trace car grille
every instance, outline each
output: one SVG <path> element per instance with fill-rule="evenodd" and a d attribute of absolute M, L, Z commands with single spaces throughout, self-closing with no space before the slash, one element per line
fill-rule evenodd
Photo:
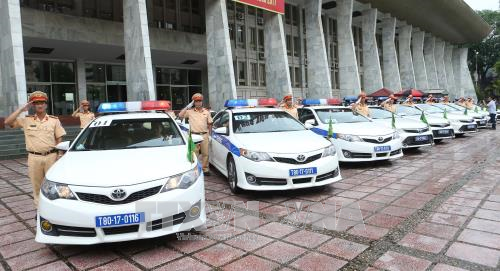
<path fill-rule="evenodd" d="M 56 225 L 52 224 L 53 228 L 54 228 L 58 235 L 63 236 L 85 237 L 94 237 L 96 236 L 96 232 L 94 228 L 75 227 L 71 226 Z"/>
<path fill-rule="evenodd" d="M 287 181 L 286 179 L 270 178 L 264 178 L 256 177 L 256 183 L 259 185 L 287 185 Z"/>
<path fill-rule="evenodd" d="M 148 231 L 152 231 L 161 229 L 180 224 L 183 222 L 187 215 L 183 212 L 179 213 L 172 216 L 163 218 L 164 219 L 158 219 L 147 223 L 146 230 Z"/>
<path fill-rule="evenodd" d="M 351 157 L 349 158 L 359 159 L 363 159 L 372 158 L 372 154 L 370 153 L 351 153 Z"/>
<path fill-rule="evenodd" d="M 472 121 L 460 120 L 460 122 L 465 123 L 469 123 Z"/>
<path fill-rule="evenodd" d="M 437 128 L 443 128 L 449 126 L 449 124 L 434 124 L 429 126 Z"/>
<path fill-rule="evenodd" d="M 383 144 L 388 142 L 392 140 L 392 137 L 386 137 L 388 138 L 384 138 L 381 142 L 376 139 L 366 138 L 362 138 L 363 141 L 376 144 Z"/>
<path fill-rule="evenodd" d="M 139 225 L 127 225 L 129 226 L 112 227 L 104 228 L 102 229 L 105 234 L 108 235 L 112 235 L 130 233 L 137 232 L 139 228 Z"/>
<path fill-rule="evenodd" d="M 468 125 L 465 125 L 459 128 L 461 129 L 458 129 L 462 132 L 467 131 L 475 131 L 477 130 L 477 126 L 478 125 L 474 124 L 474 128 L 468 128 Z"/>
<path fill-rule="evenodd" d="M 392 151 L 390 154 L 390 156 L 392 156 L 400 154 L 402 151 L 401 149 L 397 149 L 399 150 Z"/>
<path fill-rule="evenodd" d="M 445 134 L 439 134 L 439 130 L 436 130 L 432 131 L 433 133 L 434 138 L 437 139 L 447 137 L 452 137 L 454 133 L 453 130 L 454 129 L 442 129 L 441 131 L 445 130 L 446 131 L 449 133 Z"/>
<path fill-rule="evenodd" d="M 422 133 L 427 132 L 430 130 L 427 128 L 423 128 L 425 129 L 405 129 L 403 130 L 407 133 Z"/>
<path fill-rule="evenodd" d="M 298 179 L 294 179 L 292 180 L 293 184 L 299 184 L 310 183 L 312 180 L 312 178 L 296 178 Z"/>
<path fill-rule="evenodd" d="M 410 146 L 414 146 L 430 144 L 432 143 L 432 137 L 430 136 L 428 136 L 428 139 L 424 141 L 417 141 L 416 142 L 415 137 L 411 136 L 413 137 L 408 137 L 403 141 L 403 145 Z"/>
<path fill-rule="evenodd" d="M 80 200 L 90 202 L 109 205 L 116 205 L 125 204 L 137 201 L 151 196 L 157 194 L 160 190 L 162 186 L 159 186 L 151 188 L 135 192 L 131 194 L 125 199 L 121 201 L 115 201 L 105 195 L 99 194 L 94 194 L 84 193 L 78 192 L 76 193 Z"/>
<path fill-rule="evenodd" d="M 277 157 L 273 157 L 275 161 L 283 163 L 292 164 L 305 164 L 310 163 L 317 160 L 321 158 L 322 154 L 323 153 L 320 153 L 306 158 L 306 160 L 302 162 L 300 162 L 293 158 Z"/>
<path fill-rule="evenodd" d="M 339 171 L 338 168 L 333 171 L 322 175 L 318 175 L 316 178 L 316 182 L 320 182 L 325 180 L 337 177 L 339 175 Z"/>

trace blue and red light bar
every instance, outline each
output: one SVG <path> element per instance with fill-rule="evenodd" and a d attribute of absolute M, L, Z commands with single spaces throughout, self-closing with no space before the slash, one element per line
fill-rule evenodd
<path fill-rule="evenodd" d="M 302 105 L 307 106 L 311 106 L 328 105 L 341 105 L 341 101 L 338 99 L 332 98 L 328 98 L 330 99 L 305 99 L 302 101 Z"/>
<path fill-rule="evenodd" d="M 161 110 L 170 110 L 170 101 L 160 100 L 158 101 L 143 101 L 123 102 L 105 103 L 101 103 L 98 108 L 98 113 L 109 113 L 130 112 L 150 111 Z"/>
<path fill-rule="evenodd" d="M 262 98 L 258 99 L 240 99 L 228 100 L 226 101 L 224 106 L 227 107 L 231 108 L 238 107 L 248 107 L 269 106 L 275 106 L 278 104 L 276 99 L 272 98 Z"/>

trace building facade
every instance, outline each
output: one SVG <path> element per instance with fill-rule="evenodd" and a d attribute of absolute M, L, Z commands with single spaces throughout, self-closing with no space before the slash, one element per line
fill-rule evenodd
<path fill-rule="evenodd" d="M 70 115 L 78 105 L 78 100 L 87 99 L 95 109 L 100 102 L 111 101 L 162 99 L 171 100 L 176 111 L 188 103 L 192 93 L 201 92 L 207 96 L 211 107 L 219 110 L 227 98 L 281 97 L 291 92 L 298 97 L 340 97 L 357 95 L 361 89 L 370 93 L 385 87 L 393 91 L 414 88 L 425 91 L 444 91 L 453 97 L 476 96 L 467 63 L 467 49 L 462 44 L 479 41 L 489 33 L 489 26 L 461 0 L 286 0 L 284 15 L 228 0 L 0 0 L 0 117 L 4 117 L 26 102 L 28 94 L 39 89 L 50 96 L 49 113 L 61 116 Z"/>

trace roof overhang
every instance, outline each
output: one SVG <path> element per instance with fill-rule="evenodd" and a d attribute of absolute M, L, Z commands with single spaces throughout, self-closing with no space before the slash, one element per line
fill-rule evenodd
<path fill-rule="evenodd" d="M 491 31 L 490 26 L 471 8 L 462 0 L 356 0 L 362 3 L 371 4 L 371 8 L 376 8 L 383 13 L 387 13 L 396 18 L 433 35 L 444 40 L 454 44 L 474 43 L 483 40 Z"/>

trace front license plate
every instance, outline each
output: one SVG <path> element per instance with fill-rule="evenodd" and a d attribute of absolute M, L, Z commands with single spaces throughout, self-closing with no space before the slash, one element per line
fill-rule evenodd
<path fill-rule="evenodd" d="M 375 152 L 386 152 L 391 151 L 391 146 L 375 146 L 374 149 Z"/>
<path fill-rule="evenodd" d="M 428 140 L 428 136 L 424 135 L 426 136 L 417 136 L 415 137 L 415 141 L 418 142 L 426 141 Z"/>
<path fill-rule="evenodd" d="M 482 120 L 481 122 L 480 120 L 480 125 L 485 125 L 486 123 L 486 121 Z"/>
<path fill-rule="evenodd" d="M 474 125 L 468 125 L 468 127 L 467 125 L 468 129 L 474 129 L 477 127 Z"/>
<path fill-rule="evenodd" d="M 316 167 L 312 167 L 310 168 L 292 169 L 289 170 L 289 175 L 290 177 L 308 175 L 313 175 L 317 174 L 317 169 Z"/>
<path fill-rule="evenodd" d="M 438 130 L 438 134 L 443 135 L 448 135 L 449 134 L 449 130 Z"/>
<path fill-rule="evenodd" d="M 113 215 L 99 216 L 95 217 L 95 223 L 97 228 L 103 227 L 107 227 L 123 225 L 140 224 L 138 223 L 144 222 L 144 216 L 145 218 L 144 212 L 140 212 L 142 213 L 135 213 L 121 214 Z"/>

